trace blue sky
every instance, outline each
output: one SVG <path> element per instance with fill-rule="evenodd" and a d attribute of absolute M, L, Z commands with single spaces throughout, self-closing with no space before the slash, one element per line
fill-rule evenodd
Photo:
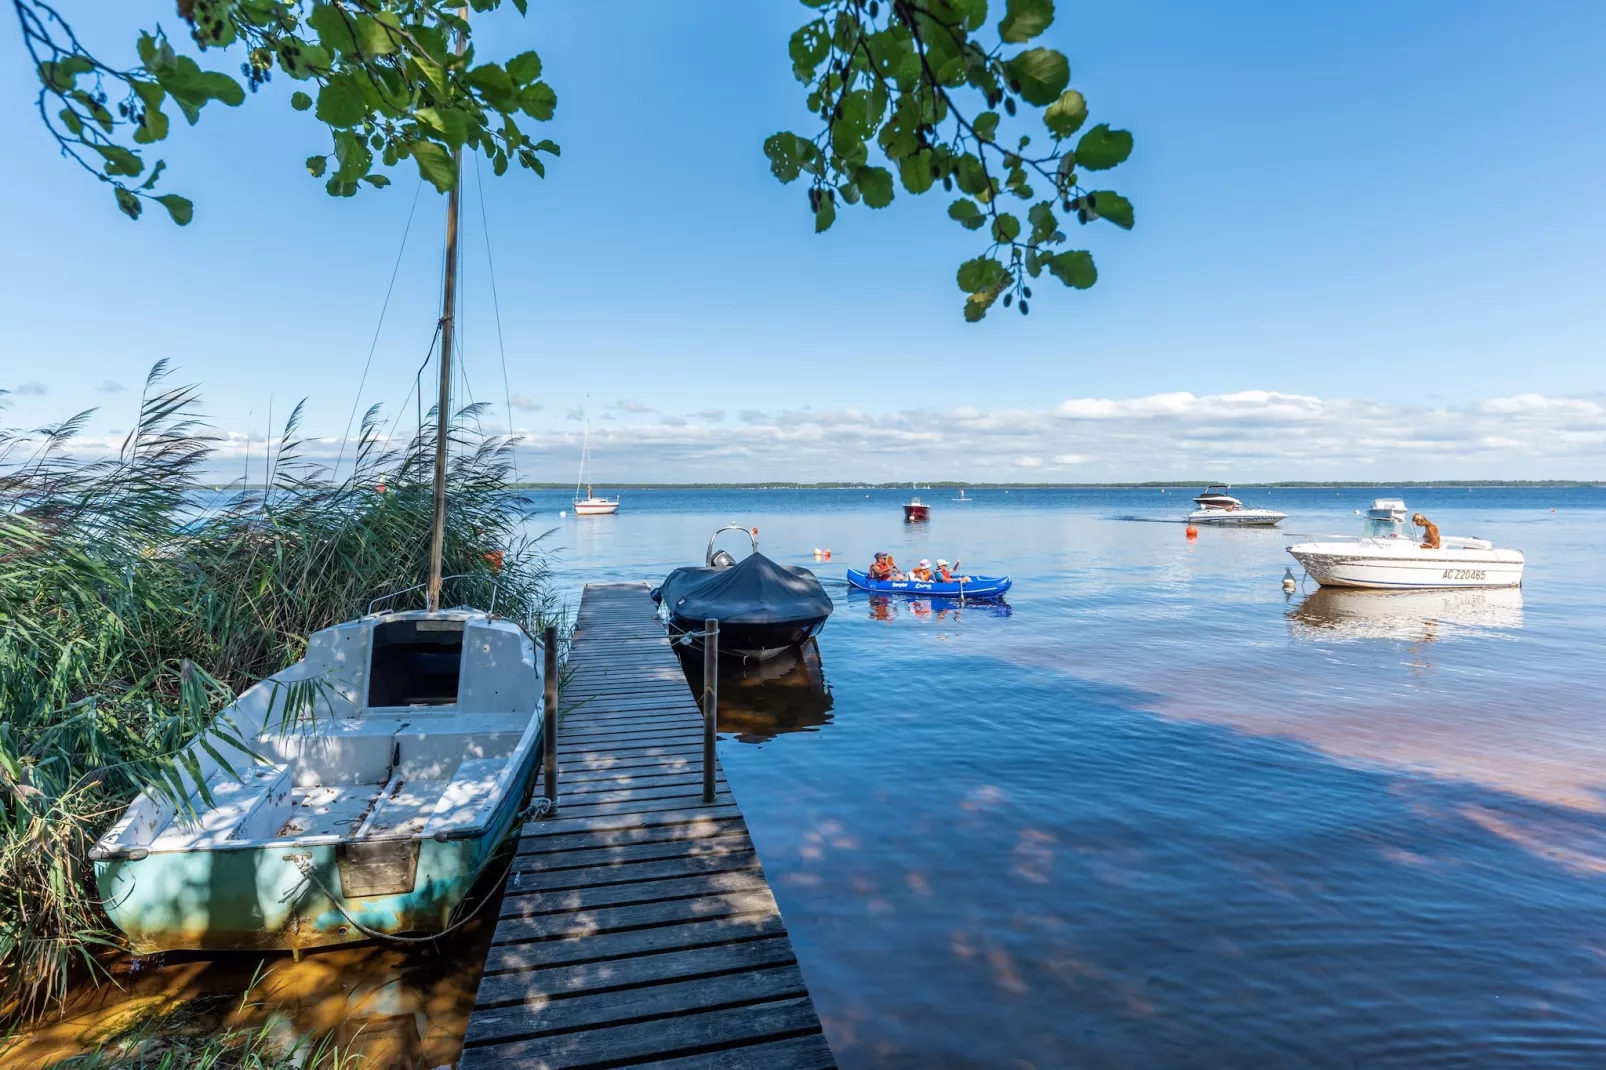
<path fill-rule="evenodd" d="M 526 437 L 521 467 L 534 478 L 569 478 L 578 449 L 576 406 L 592 414 L 599 479 L 813 478 L 986 479 L 1602 477 L 1606 422 L 1602 377 L 1606 145 L 1606 7 L 1594 2 L 1357 4 L 1061 4 L 1047 41 L 1066 52 L 1095 117 L 1134 131 L 1138 148 L 1109 181 L 1137 204 L 1137 229 L 1086 228 L 1102 279 L 1086 293 L 1044 282 L 1029 318 L 999 310 L 978 326 L 963 323 L 953 269 L 980 248 L 931 195 L 844 213 L 828 235 L 813 235 L 802 188 L 774 182 L 759 145 L 781 127 L 812 131 L 786 57 L 786 37 L 808 11 L 786 0 L 608 5 L 532 0 L 529 18 L 503 14 L 481 24 L 482 54 L 539 49 L 560 104 L 546 132 L 564 147 L 544 182 L 522 172 L 483 177 L 513 409 L 507 420 L 475 175 L 467 179 L 465 358 L 472 390 Z M 0 364 L 10 424 L 35 425 L 99 404 L 86 445 L 127 426 L 136 384 L 161 356 L 204 387 L 208 413 L 233 450 L 307 396 L 309 433 L 338 437 L 353 401 L 417 183 L 404 172 L 389 190 L 333 201 L 300 163 L 326 146 L 323 128 L 287 107 L 279 81 L 232 113 L 215 106 L 167 147 L 168 187 L 196 200 L 192 226 L 125 221 L 102 188 L 56 157 L 32 110 L 33 86 L 14 27 L 0 32 L 0 136 L 10 148 L 0 179 L 7 235 L 0 285 L 8 327 Z M 424 190 L 362 400 L 399 407 L 434 326 L 444 198 Z M 97 48 L 128 52 L 137 27 L 176 21 L 169 3 L 123 3 L 114 19 L 89 0 L 60 5 Z"/>

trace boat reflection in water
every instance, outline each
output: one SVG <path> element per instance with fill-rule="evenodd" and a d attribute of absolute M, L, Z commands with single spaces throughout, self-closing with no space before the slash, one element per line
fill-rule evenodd
<path fill-rule="evenodd" d="M 964 616 L 1010 617 L 1013 609 L 1002 600 L 968 601 L 945 597 L 935 598 L 903 594 L 869 594 L 850 588 L 848 598 L 850 605 L 866 608 L 869 619 L 880 621 L 892 621 L 902 616 L 919 621 L 933 622 L 958 621 Z"/>
<path fill-rule="evenodd" d="M 1384 639 L 1423 642 L 1454 635 L 1518 629 L 1522 628 L 1522 588 L 1383 590 L 1323 587 L 1314 591 L 1287 613 L 1294 637 L 1314 641 Z"/>
<path fill-rule="evenodd" d="M 744 743 L 765 743 L 785 733 L 814 731 L 832 722 L 833 697 L 825 678 L 816 640 L 810 638 L 800 647 L 791 648 L 762 661 L 743 663 L 735 659 L 720 658 L 718 727 L 720 732 Z M 676 646 L 688 682 L 699 701 L 702 694 L 702 653 Z"/>

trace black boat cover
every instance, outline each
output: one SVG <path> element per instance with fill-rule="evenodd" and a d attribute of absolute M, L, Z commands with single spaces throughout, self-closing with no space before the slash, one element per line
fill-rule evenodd
<path fill-rule="evenodd" d="M 830 614 L 834 604 L 811 570 L 796 566 L 781 566 L 756 552 L 728 568 L 684 567 L 672 571 L 655 594 L 675 617 L 698 622 L 710 618 L 734 624 L 761 625 L 821 620 Z"/>

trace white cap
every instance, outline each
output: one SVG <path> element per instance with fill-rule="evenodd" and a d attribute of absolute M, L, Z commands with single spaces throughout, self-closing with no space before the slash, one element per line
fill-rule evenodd
<path fill-rule="evenodd" d="M 922 559 L 919 563 L 919 567 L 929 567 L 930 563 L 929 559 Z"/>
<path fill-rule="evenodd" d="M 937 559 L 937 566 L 943 566 L 949 564 L 945 559 Z"/>

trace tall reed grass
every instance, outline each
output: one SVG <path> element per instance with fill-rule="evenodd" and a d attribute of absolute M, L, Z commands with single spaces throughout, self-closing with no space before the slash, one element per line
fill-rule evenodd
<path fill-rule="evenodd" d="M 216 492 L 205 481 L 218 445 L 201 422 L 196 388 L 171 385 L 160 363 L 147 381 L 135 427 L 114 456 L 88 457 L 80 443 L 88 412 L 35 432 L 0 429 L 0 1016 L 25 1017 L 64 997 L 75 976 L 96 976 L 99 956 L 119 943 L 98 905 L 85 854 L 96 836 L 144 785 L 172 783 L 177 767 L 192 760 L 186 747 L 235 692 L 297 659 L 312 631 L 364 613 L 371 598 L 421 582 L 427 573 L 434 436 L 430 421 L 393 447 L 374 408 L 364 419 L 354 458 L 337 471 L 304 458 L 297 407 L 276 447 L 261 459 L 262 485 Z M 449 585 L 447 602 L 483 605 L 498 583 L 496 610 L 536 630 L 547 613 L 546 570 L 536 542 L 520 534 L 525 499 L 510 491 L 511 444 L 478 433 L 479 407 L 458 412 L 452 424 L 444 571 L 465 576 Z M 423 592 L 413 592 L 398 604 L 421 604 Z"/>

